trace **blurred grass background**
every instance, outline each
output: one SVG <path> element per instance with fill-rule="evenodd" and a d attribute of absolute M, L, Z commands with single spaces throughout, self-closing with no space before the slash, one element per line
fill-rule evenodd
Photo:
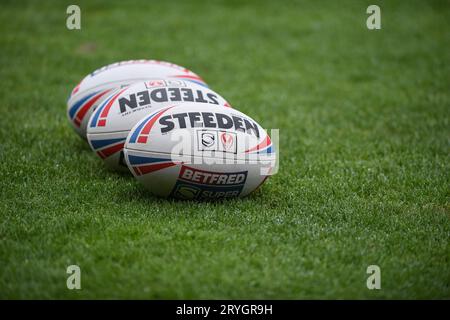
<path fill-rule="evenodd" d="M 0 5 L 0 189 L 0 298 L 412 298 L 449 298 L 450 269 L 449 172 L 449 54 L 450 6 L 448 1 L 377 1 L 382 13 L 382 30 L 370 31 L 366 28 L 366 9 L 371 1 L 80 1 L 82 30 L 66 30 L 66 8 L 72 1 L 38 1 L 2 1 Z M 280 128 L 280 172 L 249 198 L 218 203 L 187 203 L 151 198 L 131 176 L 111 174 L 70 127 L 65 115 L 65 101 L 72 88 L 87 74 L 99 67 L 117 61 L 144 58 L 160 59 L 180 64 L 199 74 L 232 105 L 260 122 L 266 128 Z M 66 288 L 66 266 L 77 263 L 82 269 L 82 291 L 71 291 Z M 382 267 L 382 290 L 366 289 L 366 268 L 373 263 Z"/>

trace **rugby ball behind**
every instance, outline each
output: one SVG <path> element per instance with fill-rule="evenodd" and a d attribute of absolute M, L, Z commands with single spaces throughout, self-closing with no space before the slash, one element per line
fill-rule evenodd
<path fill-rule="evenodd" d="M 135 82 L 153 79 L 168 78 L 185 80 L 195 83 L 199 85 L 206 86 L 205 82 L 196 74 L 185 68 L 172 63 L 154 60 L 130 60 L 115 63 L 102 67 L 88 75 L 72 90 L 67 102 L 67 114 L 71 124 L 75 130 L 81 137 L 86 138 L 86 131 L 87 123 L 94 109 L 115 89 L 127 86 Z"/>
<path fill-rule="evenodd" d="M 118 171 L 129 171 L 123 159 L 122 149 L 129 132 L 136 123 L 144 117 L 161 109 L 188 101 L 195 101 L 199 107 L 204 108 L 222 106 L 229 106 L 226 100 L 215 92 L 208 88 L 189 81 L 173 79 L 159 79 L 139 82 L 118 90 L 109 95 L 93 113 L 89 121 L 87 131 L 87 139 L 94 152 L 101 158 L 110 169 Z"/>
<path fill-rule="evenodd" d="M 163 108 L 145 117 L 134 126 L 127 138 L 124 149 L 125 161 L 133 174 L 152 194 L 162 197 L 203 200 L 246 196 L 258 188 L 272 172 L 276 158 L 270 137 L 256 121 L 235 109 L 219 106 L 207 109 L 199 103 L 184 103 L 177 106 Z"/>

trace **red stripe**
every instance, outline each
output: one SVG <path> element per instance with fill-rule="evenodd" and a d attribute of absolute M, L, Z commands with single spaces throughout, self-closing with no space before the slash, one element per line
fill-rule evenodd
<path fill-rule="evenodd" d="M 75 93 L 77 93 L 81 84 L 81 82 L 77 84 L 77 85 L 73 90 L 71 94 L 72 97 Z"/>
<path fill-rule="evenodd" d="M 117 98 L 121 93 L 127 89 L 128 88 L 124 88 L 113 97 L 108 103 L 102 111 L 101 116 L 99 117 L 103 118 L 107 117 L 109 111 L 112 105 Z"/>
<path fill-rule="evenodd" d="M 114 145 L 98 152 L 97 153 L 102 159 L 106 158 L 117 152 L 121 151 L 123 149 L 124 145 L 124 143 L 119 143 L 121 144 Z"/>
<path fill-rule="evenodd" d="M 102 92 L 95 96 L 87 103 L 80 109 L 76 115 L 74 122 L 79 127 L 83 119 L 88 111 L 94 103 L 111 90 L 112 89 L 108 89 L 108 90 Z"/>
<path fill-rule="evenodd" d="M 164 109 L 161 111 L 148 122 L 144 127 L 140 133 L 141 137 L 143 135 L 148 135 L 152 127 L 158 118 L 166 111 L 173 107 L 169 107 L 169 108 Z"/>
<path fill-rule="evenodd" d="M 156 171 L 169 167 L 176 165 L 178 163 L 169 162 L 167 163 L 161 163 L 157 164 L 147 165 L 136 167 L 134 167 L 135 172 L 139 175 L 141 175 Z"/>
<path fill-rule="evenodd" d="M 271 141 L 268 135 L 267 135 L 265 140 L 256 146 L 252 148 L 247 150 L 247 151 L 244 152 L 247 153 L 252 151 L 261 149 L 269 145 L 270 145 Z"/>
<path fill-rule="evenodd" d="M 136 174 L 138 175 L 142 175 L 142 174 L 139 169 L 139 167 L 135 167 L 133 168 Z"/>
<path fill-rule="evenodd" d="M 148 138 L 148 136 L 139 136 L 137 142 L 140 143 L 146 143 Z"/>

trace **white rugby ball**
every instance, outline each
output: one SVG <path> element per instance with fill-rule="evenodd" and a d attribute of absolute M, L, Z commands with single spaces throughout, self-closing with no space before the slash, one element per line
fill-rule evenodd
<path fill-rule="evenodd" d="M 205 109 L 200 103 L 186 103 L 173 107 L 167 107 L 149 115 L 136 124 L 128 136 L 124 148 L 124 157 L 129 168 L 137 179 L 155 196 L 202 200 L 246 196 L 259 187 L 272 172 L 276 158 L 270 137 L 258 123 L 246 115 L 234 109 L 223 107 Z"/>
<path fill-rule="evenodd" d="M 90 145 L 93 150 L 106 164 L 110 169 L 124 171 L 128 171 L 127 167 L 123 159 L 123 154 L 122 150 L 127 136 L 129 132 L 135 124 L 145 116 L 150 114 L 162 108 L 176 105 L 186 101 L 194 101 L 200 106 L 204 108 L 212 106 L 229 106 L 225 99 L 210 89 L 206 87 L 187 81 L 171 79 L 161 79 L 159 80 L 152 80 L 135 83 L 125 88 L 118 89 L 106 98 L 102 104 L 94 111 L 89 121 L 87 131 L 87 138 Z"/>
<path fill-rule="evenodd" d="M 89 118 L 93 111 L 104 99 L 110 93 L 115 89 L 123 87 L 135 82 L 153 79 L 169 78 L 180 79 L 193 82 L 200 85 L 207 86 L 203 80 L 198 75 L 187 69 L 172 63 L 154 60 L 131 60 L 114 63 L 96 70 L 84 78 L 72 91 L 67 102 L 67 114 L 71 124 L 75 130 L 81 137 L 86 138 L 86 129 Z"/>

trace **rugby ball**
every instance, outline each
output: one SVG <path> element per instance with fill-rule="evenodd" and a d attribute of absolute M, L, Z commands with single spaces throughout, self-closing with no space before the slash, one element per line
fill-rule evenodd
<path fill-rule="evenodd" d="M 174 107 L 170 106 L 159 110 L 148 115 L 134 126 L 127 138 L 124 149 L 125 160 L 131 172 L 153 195 L 164 197 L 204 200 L 246 196 L 258 188 L 274 170 L 276 158 L 271 140 L 265 130 L 253 119 L 234 109 L 220 106 L 206 109 L 200 103 L 185 103 Z"/>
<path fill-rule="evenodd" d="M 115 170 L 128 171 L 127 167 L 123 159 L 123 154 L 122 150 L 127 136 L 129 132 L 135 124 L 145 116 L 150 114 L 160 109 L 179 104 L 186 101 L 194 101 L 203 108 L 219 106 L 229 106 L 229 104 L 218 94 L 208 88 L 188 81 L 172 79 L 162 79 L 158 80 L 151 80 L 136 83 L 125 88 L 119 89 L 108 96 L 98 108 L 93 113 L 89 121 L 87 131 L 87 138 L 90 145 L 93 150 L 106 164 L 110 169 Z"/>
<path fill-rule="evenodd" d="M 67 114 L 71 124 L 75 130 L 81 137 L 86 138 L 86 129 L 89 118 L 93 111 L 106 97 L 110 93 L 115 89 L 123 87 L 135 82 L 152 79 L 169 78 L 186 80 L 206 87 L 205 82 L 196 74 L 185 68 L 172 63 L 154 60 L 130 60 L 115 63 L 108 65 L 96 70 L 84 78 L 72 91 L 67 102 Z"/>

